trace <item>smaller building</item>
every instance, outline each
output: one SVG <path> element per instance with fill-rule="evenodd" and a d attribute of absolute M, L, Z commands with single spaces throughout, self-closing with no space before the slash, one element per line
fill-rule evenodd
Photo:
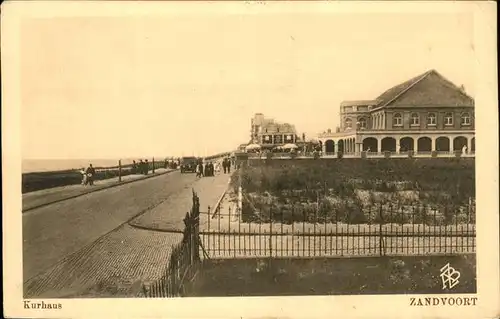
<path fill-rule="evenodd" d="M 297 138 L 295 126 L 289 123 L 283 123 L 277 122 L 273 119 L 265 118 L 262 113 L 256 113 L 251 122 L 251 142 L 260 145 L 265 148 L 279 146 L 290 143 L 296 143 Z"/>

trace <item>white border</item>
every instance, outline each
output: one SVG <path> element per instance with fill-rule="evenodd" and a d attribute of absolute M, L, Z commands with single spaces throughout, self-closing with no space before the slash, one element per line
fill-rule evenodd
<path fill-rule="evenodd" d="M 491 318 L 500 316 L 498 237 L 498 147 L 496 49 L 496 4 L 492 2 L 299 2 L 240 3 L 228 2 L 210 3 L 206 2 L 170 3 L 149 2 L 145 3 L 129 2 L 26 2 L 3 2 L 2 9 L 2 114 L 3 178 L 4 306 L 5 316 L 40 318 L 62 317 L 79 318 L 95 317 L 140 318 L 213 318 L 268 317 L 312 318 L 331 317 L 354 318 L 420 318 L 424 317 L 477 318 Z M 435 307 L 409 307 L 409 295 L 376 296 L 288 297 L 244 298 L 193 298 L 162 300 L 130 299 L 94 299 L 50 300 L 63 303 L 63 310 L 36 311 L 23 309 L 22 296 L 22 253 L 20 179 L 21 175 L 20 146 L 20 113 L 19 44 L 20 22 L 26 18 L 97 16 L 207 14 L 217 15 L 228 14 L 278 14 L 303 12 L 371 13 L 380 12 L 447 13 L 474 12 L 475 47 L 477 54 L 476 95 L 477 201 L 478 218 L 477 256 L 478 262 L 478 307 L 443 306 Z"/>

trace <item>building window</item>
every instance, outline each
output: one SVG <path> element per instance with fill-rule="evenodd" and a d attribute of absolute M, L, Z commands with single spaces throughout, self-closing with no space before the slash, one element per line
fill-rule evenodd
<path fill-rule="evenodd" d="M 468 113 L 463 113 L 461 116 L 461 124 L 464 125 L 470 125 L 470 114 Z"/>
<path fill-rule="evenodd" d="M 359 128 L 364 129 L 366 128 L 366 119 L 364 118 L 360 118 L 358 124 L 359 122 Z"/>
<path fill-rule="evenodd" d="M 431 126 L 435 126 L 436 124 L 436 114 L 434 113 L 429 113 L 427 119 L 427 125 Z"/>
<path fill-rule="evenodd" d="M 419 114 L 417 113 L 412 113 L 411 116 L 411 125 L 414 126 L 418 126 L 419 124 Z"/>
<path fill-rule="evenodd" d="M 345 121 L 345 125 L 346 129 L 348 129 L 352 128 L 352 120 L 349 118 L 348 117 Z"/>
<path fill-rule="evenodd" d="M 400 113 L 396 113 L 394 116 L 393 120 L 394 126 L 402 126 L 402 117 Z"/>
<path fill-rule="evenodd" d="M 445 120 L 445 125 L 450 126 L 448 125 L 453 125 L 453 114 L 451 113 L 446 113 L 444 118 Z"/>

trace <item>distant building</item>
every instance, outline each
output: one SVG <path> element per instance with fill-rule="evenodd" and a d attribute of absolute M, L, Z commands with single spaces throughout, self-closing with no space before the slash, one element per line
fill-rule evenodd
<path fill-rule="evenodd" d="M 459 87 L 449 81 L 435 70 L 431 70 L 391 88 L 373 100 L 349 101 L 342 102 L 340 106 L 340 126 L 334 134 L 330 130 L 318 136 L 323 145 L 323 151 L 327 153 L 334 153 L 340 151 L 346 153 L 356 153 L 362 151 L 381 152 L 388 151 L 397 153 L 411 151 L 423 154 L 435 151 L 446 153 L 466 149 L 469 154 L 475 152 L 474 100 L 465 93 L 463 86 Z"/>
<path fill-rule="evenodd" d="M 294 125 L 287 123 L 281 123 L 277 122 L 273 119 L 265 118 L 262 113 L 256 113 L 254 117 L 251 120 L 251 143 L 259 144 L 264 147 L 267 146 L 277 146 L 289 143 L 295 143 L 297 140 L 296 130 Z"/>

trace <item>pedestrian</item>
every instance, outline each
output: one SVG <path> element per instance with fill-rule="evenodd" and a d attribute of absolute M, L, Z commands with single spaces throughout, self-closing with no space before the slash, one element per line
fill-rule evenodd
<path fill-rule="evenodd" d="M 203 165 L 201 161 L 199 161 L 196 167 L 197 177 L 202 177 L 204 176 Z"/>
<path fill-rule="evenodd" d="M 199 164 L 196 164 L 196 170 L 195 168 L 196 172 L 196 177 L 198 177 L 196 178 L 201 177 L 200 171 L 201 173 L 200 166 Z"/>
<path fill-rule="evenodd" d="M 94 181 L 95 169 L 92 165 L 93 164 L 89 164 L 89 166 L 86 171 L 87 175 L 87 180 L 90 186 L 92 186 L 94 185 Z"/>
<path fill-rule="evenodd" d="M 142 159 L 140 159 L 137 169 L 137 173 L 139 174 L 143 174 L 144 168 L 144 163 Z"/>
<path fill-rule="evenodd" d="M 135 160 L 133 160 L 132 169 L 132 174 L 135 174 L 137 170 L 137 164 Z"/>
<path fill-rule="evenodd" d="M 147 159 L 145 160 L 144 169 L 144 175 L 148 175 L 149 167 L 149 163 Z"/>
<path fill-rule="evenodd" d="M 227 173 L 230 174 L 231 170 L 231 164 L 232 164 L 230 159 L 228 157 L 227 162 Z"/>
<path fill-rule="evenodd" d="M 211 161 L 210 163 L 209 161 L 208 166 L 209 172 L 209 176 L 214 176 L 214 167 Z"/>
<path fill-rule="evenodd" d="M 87 174 L 85 169 L 83 166 L 81 170 L 80 171 L 81 176 L 82 174 L 82 178 L 81 185 L 82 185 L 86 186 L 88 182 L 87 178 Z"/>

